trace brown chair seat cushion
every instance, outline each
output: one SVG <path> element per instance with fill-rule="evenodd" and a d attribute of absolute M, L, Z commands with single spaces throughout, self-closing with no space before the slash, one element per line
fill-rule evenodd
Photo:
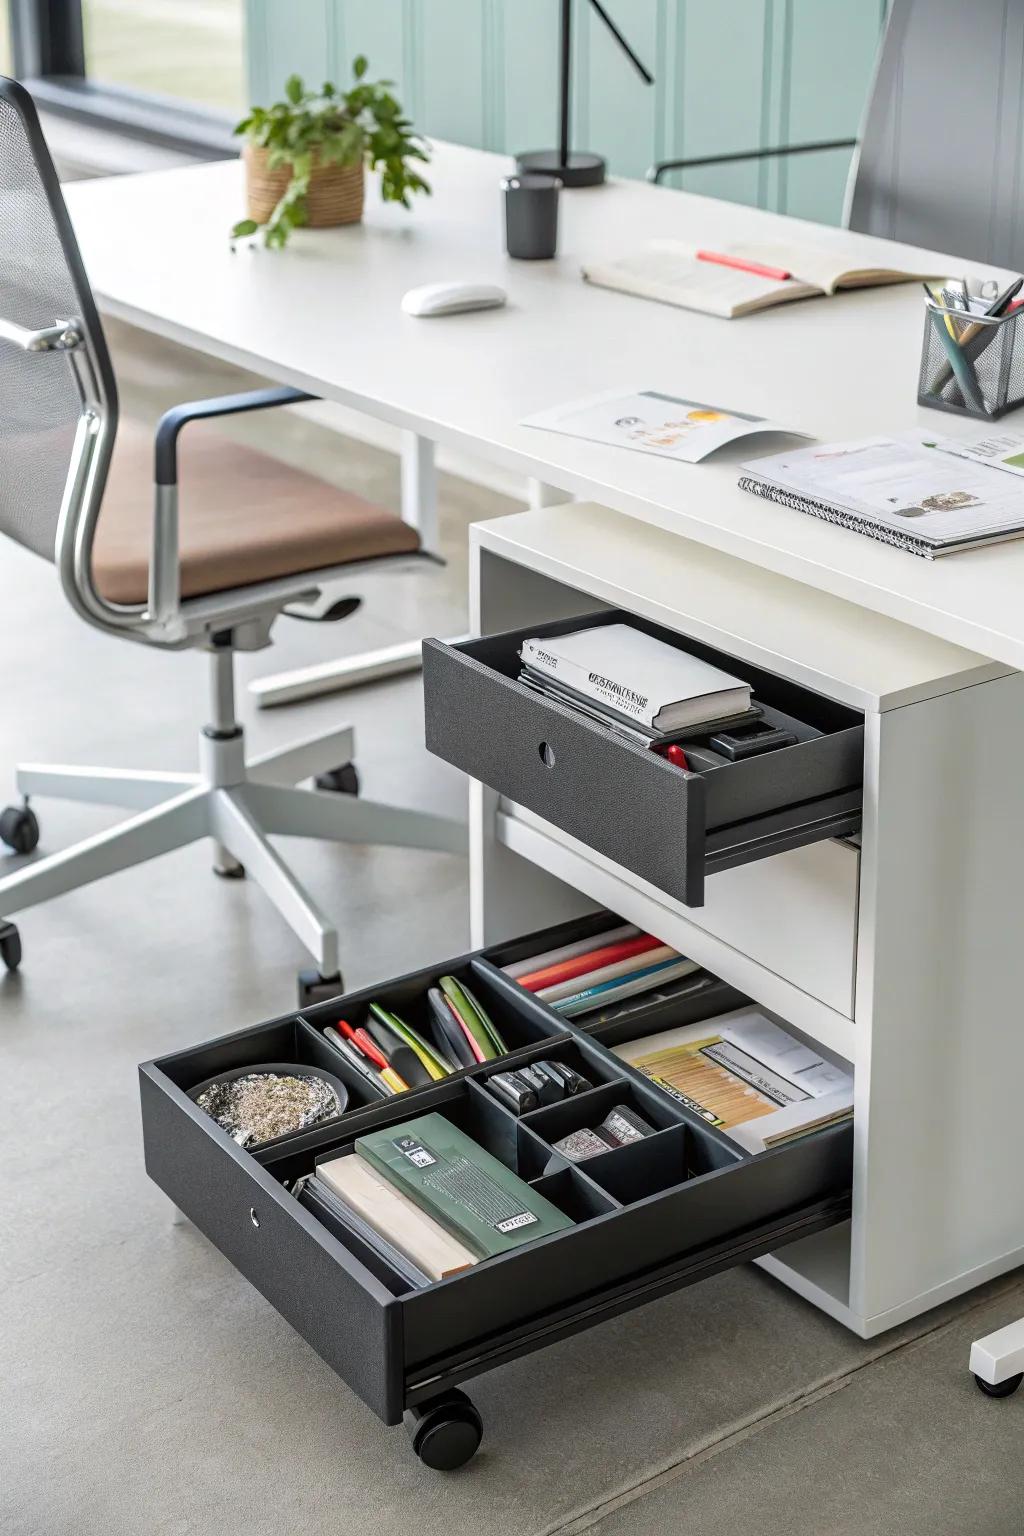
<path fill-rule="evenodd" d="M 189 598 L 360 560 L 416 551 L 420 545 L 416 531 L 396 516 L 363 499 L 218 434 L 200 422 L 182 434 L 179 456 L 180 489 L 179 534 L 182 597 Z M 150 433 L 129 420 L 121 424 L 94 541 L 93 574 L 98 592 L 116 603 L 141 603 L 147 599 L 153 504 L 153 441 Z"/>

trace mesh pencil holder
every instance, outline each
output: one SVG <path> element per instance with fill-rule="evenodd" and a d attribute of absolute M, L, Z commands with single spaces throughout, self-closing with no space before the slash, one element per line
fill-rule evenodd
<path fill-rule="evenodd" d="M 970 315 L 961 310 L 926 302 L 924 332 L 918 391 L 918 404 L 986 420 L 997 419 L 1024 402 L 1024 332 L 1020 325 L 1024 310 L 1000 317 Z"/>

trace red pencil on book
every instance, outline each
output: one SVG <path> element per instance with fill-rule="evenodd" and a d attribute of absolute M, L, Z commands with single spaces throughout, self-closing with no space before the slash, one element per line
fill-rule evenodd
<path fill-rule="evenodd" d="M 726 253 L 720 253 L 707 250 L 697 250 L 696 257 L 700 260 L 721 265 L 759 276 L 780 281 L 788 280 L 792 275 L 789 271 Z"/>
<path fill-rule="evenodd" d="M 660 947 L 663 941 L 647 934 L 632 939 L 595 949 L 586 953 L 519 977 L 519 984 L 528 990 L 535 992 L 597 969 Z"/>

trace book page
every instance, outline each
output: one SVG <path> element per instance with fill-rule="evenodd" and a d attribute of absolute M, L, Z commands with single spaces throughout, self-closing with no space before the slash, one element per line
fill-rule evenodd
<path fill-rule="evenodd" d="M 752 461 L 743 468 L 757 478 L 806 498 L 858 514 L 877 526 L 892 529 L 940 547 L 1024 527 L 1024 491 L 1011 476 L 982 464 L 974 464 L 939 450 L 941 440 L 920 431 L 895 438 L 876 437 L 848 443 L 822 445 Z"/>
<path fill-rule="evenodd" d="M 784 432 L 803 437 L 810 434 L 797 432 L 771 420 L 650 390 L 627 392 L 618 390 L 569 403 L 525 418 L 520 424 L 696 464 L 722 446 L 745 436 L 758 433 Z"/>
<path fill-rule="evenodd" d="M 838 288 L 877 285 L 921 279 L 929 274 L 895 268 L 883 268 L 852 263 L 849 256 L 820 245 L 802 242 L 797 244 L 751 242 L 727 246 L 728 253 L 751 261 L 788 271 L 792 277 L 829 295 L 834 294 Z"/>
<path fill-rule="evenodd" d="M 999 469 L 1018 476 L 1024 476 L 1024 432 L 995 428 L 982 437 L 972 440 L 948 439 L 940 440 L 937 445 L 944 451 L 965 459 Z"/>
<path fill-rule="evenodd" d="M 780 280 L 697 259 L 696 248 L 670 240 L 655 240 L 637 252 L 613 261 L 584 265 L 583 274 L 590 282 L 728 319 L 777 303 L 810 296 L 818 290 L 795 279 Z M 730 251 L 739 254 L 740 247 L 729 247 Z"/>

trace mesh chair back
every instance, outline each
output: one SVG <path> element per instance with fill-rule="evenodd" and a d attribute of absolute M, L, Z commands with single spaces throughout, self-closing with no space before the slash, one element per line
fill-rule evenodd
<path fill-rule="evenodd" d="M 83 337 L 82 345 L 109 412 L 116 418 L 116 391 L 106 345 L 51 160 L 30 98 L 18 84 L 0 78 L 0 320 L 32 332 L 74 319 Z M 55 559 L 55 544 L 83 401 L 80 386 L 66 351 L 27 351 L 0 336 L 0 531 L 51 561 Z M 101 497 L 107 466 L 103 461 L 89 488 L 95 500 Z M 81 509 L 72 507 L 68 515 L 76 517 Z"/>
<path fill-rule="evenodd" d="M 1024 0 L 892 0 L 848 193 L 847 223 L 853 229 L 1019 271 L 1024 269 L 1024 214 L 1021 210 L 1022 120 L 1024 113 Z"/>

